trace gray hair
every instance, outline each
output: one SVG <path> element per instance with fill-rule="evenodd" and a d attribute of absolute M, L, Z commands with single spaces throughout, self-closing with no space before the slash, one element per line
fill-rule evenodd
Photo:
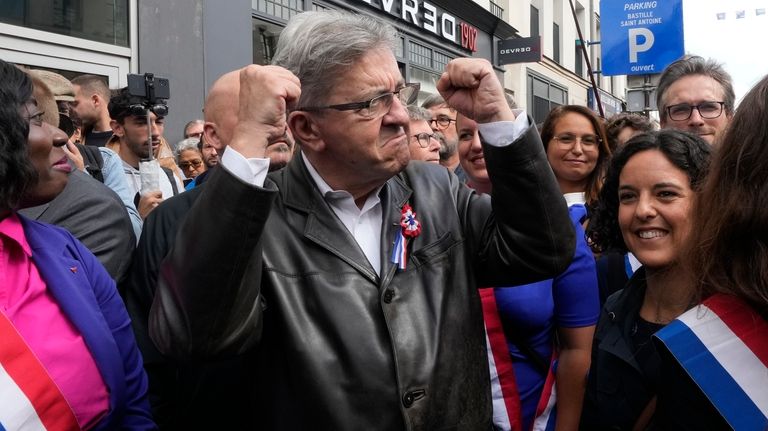
<path fill-rule="evenodd" d="M 687 55 L 669 65 L 663 72 L 660 78 L 657 90 L 657 105 L 661 118 L 664 119 L 667 114 L 666 109 L 667 105 L 666 98 L 666 92 L 673 83 L 686 76 L 699 75 L 708 76 L 720 84 L 724 95 L 724 106 L 727 114 L 733 114 L 735 107 L 735 94 L 732 83 L 732 78 L 725 70 L 722 64 L 712 59 L 705 59 L 699 56 L 691 55 Z"/>
<path fill-rule="evenodd" d="M 438 93 L 431 94 L 422 102 L 421 107 L 428 109 L 442 105 L 447 105 L 443 97 Z M 451 109 L 453 108 L 448 107 Z"/>
<path fill-rule="evenodd" d="M 204 120 L 200 119 L 196 119 L 189 121 L 184 127 L 184 134 L 185 138 L 189 138 L 188 131 L 189 128 L 196 124 L 203 124 L 204 126 Z"/>
<path fill-rule="evenodd" d="M 198 138 L 188 138 L 180 141 L 176 146 L 176 154 L 177 164 L 179 158 L 184 151 L 190 150 L 194 150 L 200 152 L 198 145 L 200 141 Z"/>
<path fill-rule="evenodd" d="M 407 108 L 410 122 L 411 121 L 423 120 L 429 122 L 431 121 L 431 113 L 425 108 L 414 105 L 409 105 L 405 108 Z"/>
<path fill-rule="evenodd" d="M 393 52 L 398 37 L 395 28 L 377 19 L 360 14 L 339 11 L 302 12 L 291 19 L 281 33 L 272 63 L 290 70 L 300 79 L 302 90 L 298 107 L 319 106 L 323 104 L 345 71 L 369 52 L 382 48 L 389 49 Z"/>

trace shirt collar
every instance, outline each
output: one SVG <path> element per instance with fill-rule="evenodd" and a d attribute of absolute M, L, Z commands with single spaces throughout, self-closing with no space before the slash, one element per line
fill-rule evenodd
<path fill-rule="evenodd" d="M 566 201 L 567 205 L 569 207 L 575 204 L 586 204 L 585 197 L 585 192 L 573 192 L 571 193 L 566 193 L 563 195 Z"/>
<path fill-rule="evenodd" d="M 11 212 L 7 217 L 0 221 L 0 236 L 4 236 L 14 242 L 26 253 L 28 257 L 32 256 L 31 248 L 26 238 L 21 220 L 20 220 L 15 212 Z"/>
<path fill-rule="evenodd" d="M 354 198 L 347 190 L 335 190 L 330 187 L 319 174 L 303 152 L 300 153 L 307 169 L 311 177 L 317 186 L 322 196 L 327 200 L 338 201 L 346 199 L 350 199 L 354 204 Z M 361 212 L 364 212 L 368 209 L 374 206 L 380 202 L 379 194 L 384 185 L 382 185 L 368 196 Z"/>

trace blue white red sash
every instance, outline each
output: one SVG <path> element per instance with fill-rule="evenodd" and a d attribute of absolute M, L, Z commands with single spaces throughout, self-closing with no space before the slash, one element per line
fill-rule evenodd
<path fill-rule="evenodd" d="M 509 352 L 507 341 L 499 315 L 493 288 L 481 288 L 479 292 L 483 309 L 483 315 L 485 323 L 493 405 L 493 422 L 496 429 L 507 431 L 522 431 L 523 425 L 521 407 L 515 376 L 513 362 Z M 555 375 L 557 364 L 557 352 L 554 351 L 551 365 L 544 384 L 533 422 L 531 426 L 531 431 L 547 431 L 555 429 L 556 405 Z"/>
<path fill-rule="evenodd" d="M 719 294 L 713 296 L 675 320 L 656 334 L 727 422 L 736 430 L 765 430 L 768 426 L 768 323 L 746 304 L 734 296 Z"/>
<path fill-rule="evenodd" d="M 512 361 L 497 306 L 493 288 L 481 288 L 479 292 L 481 300 L 486 330 L 486 340 L 488 348 L 488 358 L 491 377 L 491 384 L 493 407 L 493 423 L 497 429 L 503 430 L 522 431 L 521 406 Z"/>
<path fill-rule="evenodd" d="M 532 431 L 554 431 L 556 422 L 556 403 L 557 397 L 555 380 L 556 380 L 557 359 L 555 350 L 553 359 L 549 369 L 537 408 L 532 428 Z"/>
<path fill-rule="evenodd" d="M 5 314 L 0 311 L 0 430 L 52 430 L 60 431 L 80 429 L 74 414 L 61 392 Z"/>

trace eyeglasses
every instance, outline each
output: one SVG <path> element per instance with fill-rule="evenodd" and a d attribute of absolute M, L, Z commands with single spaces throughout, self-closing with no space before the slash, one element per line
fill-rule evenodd
<path fill-rule="evenodd" d="M 581 143 L 582 147 L 586 147 L 592 149 L 596 147 L 602 140 L 599 136 L 592 134 L 583 135 L 579 137 L 573 134 L 566 133 L 552 138 L 557 141 L 563 147 L 571 147 L 578 141 Z"/>
<path fill-rule="evenodd" d="M 317 111 L 327 109 L 332 109 L 340 111 L 355 111 L 362 116 L 369 119 L 377 118 L 385 115 L 391 108 L 395 96 L 397 96 L 401 104 L 406 105 L 412 103 L 415 99 L 418 93 L 420 87 L 420 83 L 408 83 L 401 88 L 395 91 L 382 94 L 366 101 L 317 107 L 306 107 L 297 109 L 301 111 Z"/>
<path fill-rule="evenodd" d="M 431 134 L 427 133 L 420 133 L 412 136 L 416 138 L 418 143 L 421 148 L 425 148 L 429 147 L 431 138 L 439 142 L 439 135 L 435 133 Z"/>
<path fill-rule="evenodd" d="M 179 163 L 179 167 L 183 170 L 187 170 L 191 168 L 195 169 L 201 166 L 203 162 L 202 161 L 202 160 L 197 159 L 195 160 L 187 161 Z"/>
<path fill-rule="evenodd" d="M 678 121 L 684 121 L 690 118 L 694 108 L 698 111 L 701 118 L 708 119 L 718 118 L 723 113 L 724 102 L 712 101 L 706 101 L 696 105 L 692 105 L 684 103 L 668 106 L 666 109 L 671 120 Z"/>
<path fill-rule="evenodd" d="M 441 117 L 434 118 L 429 121 L 430 126 L 434 128 L 439 128 L 437 129 L 443 130 L 451 125 L 451 123 L 455 123 L 457 120 L 443 116 L 439 116 Z"/>

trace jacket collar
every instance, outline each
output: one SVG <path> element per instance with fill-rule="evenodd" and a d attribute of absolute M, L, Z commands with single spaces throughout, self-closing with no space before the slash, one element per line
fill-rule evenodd
<path fill-rule="evenodd" d="M 631 277 L 624 289 L 609 297 L 604 307 L 609 319 L 605 333 L 600 343 L 599 348 L 614 355 L 623 360 L 640 372 L 640 367 L 633 355 L 630 341 L 632 329 L 638 316 L 644 297 L 646 288 L 645 269 L 640 267 Z"/>
<path fill-rule="evenodd" d="M 395 232 L 400 229 L 399 224 L 403 205 L 407 202 L 412 193 L 403 173 L 394 176 L 387 181 L 380 192 L 383 218 L 381 234 L 382 254 L 382 271 L 383 277 L 379 277 L 378 271 L 372 267 L 353 237 L 336 216 L 321 194 L 311 177 L 300 154 L 295 154 L 291 162 L 283 170 L 270 174 L 270 178 L 276 182 L 283 202 L 288 208 L 305 215 L 304 237 L 325 249 L 350 265 L 373 283 L 378 284 L 391 280 L 396 268 L 390 261 Z"/>

